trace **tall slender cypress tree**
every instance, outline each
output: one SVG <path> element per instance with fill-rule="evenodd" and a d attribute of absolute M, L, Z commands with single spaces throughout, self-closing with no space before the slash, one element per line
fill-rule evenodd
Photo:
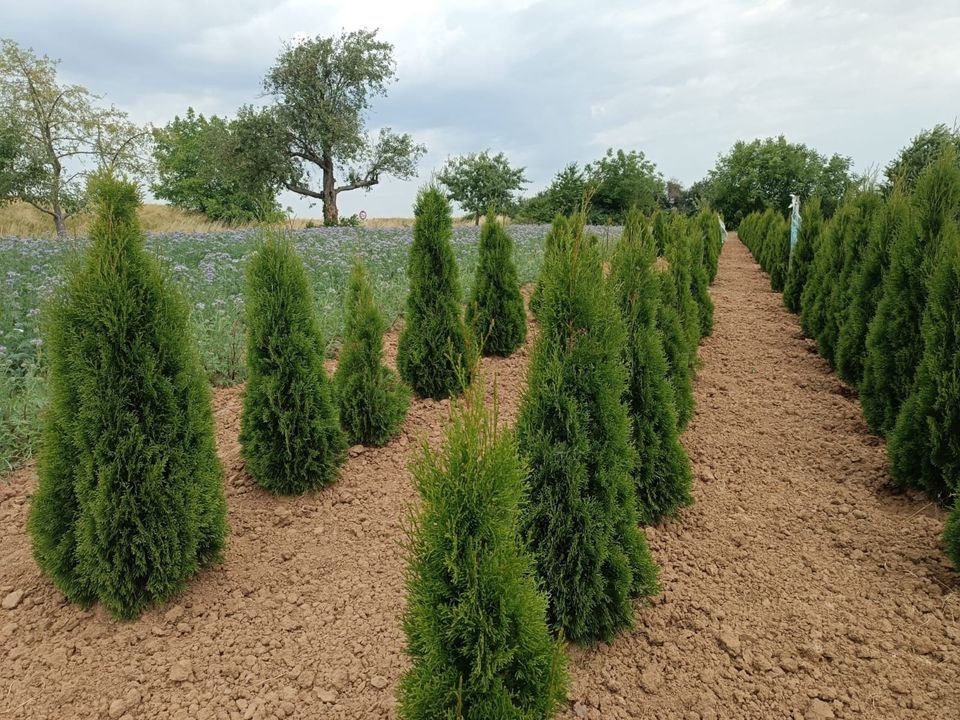
<path fill-rule="evenodd" d="M 915 238 L 915 228 L 909 199 L 900 189 L 895 189 L 874 215 L 867 244 L 860 266 L 850 281 L 849 308 L 837 342 L 836 361 L 838 375 L 850 385 L 859 386 L 862 379 L 866 350 L 866 339 L 868 326 L 874 315 L 883 292 L 883 280 L 889 261 L 889 249 L 895 238 L 905 234 Z"/>
<path fill-rule="evenodd" d="M 399 431 L 409 408 L 410 394 L 395 372 L 384 366 L 382 358 L 383 337 L 387 324 L 375 303 L 372 290 L 363 262 L 358 257 L 353 266 L 345 304 L 345 328 L 343 344 L 333 382 L 338 404 L 340 421 L 350 443 L 383 446 Z"/>
<path fill-rule="evenodd" d="M 952 221 L 942 231 L 937 264 L 932 276 L 922 324 L 923 355 L 917 370 L 911 393 L 902 407 L 889 438 L 888 452 L 892 477 L 898 485 L 923 488 L 934 499 L 949 503 L 960 490 L 960 233 Z"/>
<path fill-rule="evenodd" d="M 890 247 L 890 264 L 884 280 L 882 297 L 868 328 L 863 377 L 860 387 L 860 400 L 867 424 L 876 432 L 886 434 L 892 430 L 901 406 L 911 392 L 915 373 L 922 354 L 921 321 L 927 298 L 927 285 L 937 253 L 942 228 L 951 218 L 955 218 L 960 202 L 960 170 L 957 166 L 954 153 L 949 148 L 940 158 L 929 166 L 918 181 L 914 196 L 917 229 L 912 237 L 908 232 L 895 238 Z"/>
<path fill-rule="evenodd" d="M 542 278 L 544 268 L 548 265 L 550 256 L 557 250 L 557 245 L 563 238 L 572 236 L 572 227 L 569 219 L 561 215 L 557 215 L 554 220 L 544 240 L 544 252 L 540 274 Z M 532 314 L 539 320 L 539 312 L 542 305 L 542 298 L 543 290 L 541 280 L 539 276 L 536 285 L 531 295 L 529 303 Z"/>
<path fill-rule="evenodd" d="M 842 245 L 846 225 L 852 221 L 853 213 L 852 206 L 849 200 L 845 200 L 831 219 L 824 227 L 809 276 L 802 295 L 801 324 L 807 336 L 817 340 L 820 351 L 820 339 L 828 323 L 828 314 L 832 289 L 838 280 L 842 266 Z"/>
<path fill-rule="evenodd" d="M 220 558 L 227 530 L 221 468 L 216 454 L 209 389 L 191 334 L 187 306 L 154 258 L 145 252 L 136 212 L 139 199 L 134 186 L 103 175 L 90 182 L 97 215 L 90 231 L 90 246 L 53 301 L 44 320 L 50 368 L 51 404 L 46 416 L 39 466 L 39 487 L 33 498 L 28 525 L 37 562 L 71 601 L 87 604 L 100 600 L 116 617 L 133 618 L 153 603 L 164 601 L 180 591 L 198 568 Z"/>
<path fill-rule="evenodd" d="M 685 429 L 693 415 L 695 404 L 693 392 L 693 377 L 694 367 L 692 362 L 696 357 L 696 348 L 690 348 L 688 336 L 685 332 L 678 311 L 678 290 L 675 277 L 666 258 L 658 258 L 656 265 L 659 283 L 659 302 L 657 303 L 656 318 L 657 327 L 662 337 L 663 347 L 668 367 L 668 376 L 673 390 L 678 430 Z"/>
<path fill-rule="evenodd" d="M 610 266 L 610 278 L 627 331 L 624 359 L 628 369 L 626 400 L 632 423 L 634 444 L 640 458 L 634 473 L 637 496 L 637 511 L 641 524 L 652 524 L 693 502 L 690 492 L 692 472 L 689 460 L 679 440 L 673 390 L 668 379 L 668 367 L 657 326 L 657 308 L 660 303 L 658 277 L 654 270 L 655 248 L 652 236 L 639 212 L 634 208 L 628 214 L 623 232 L 614 252 Z"/>
<path fill-rule="evenodd" d="M 860 265 L 862 253 L 868 245 L 874 215 L 880 204 L 880 194 L 870 191 L 862 191 L 854 195 L 848 204 L 846 222 L 841 224 L 836 272 L 825 300 L 825 324 L 817 338 L 818 350 L 832 365 L 836 366 L 836 349 L 841 330 L 846 321 L 852 300 L 852 286 Z"/>
<path fill-rule="evenodd" d="M 473 348 L 462 318 L 459 272 L 451 245 L 452 220 L 449 202 L 437 187 L 429 186 L 419 192 L 414 211 L 413 239 L 409 256 L 408 277 L 410 286 L 406 304 L 405 324 L 398 343 L 397 364 L 401 376 L 418 396 L 441 399 L 459 394 L 469 382 L 472 366 Z"/>
<path fill-rule="evenodd" d="M 488 214 L 480 233 L 476 274 L 473 290 L 466 312 L 466 321 L 473 333 L 474 340 L 484 355 L 508 356 L 523 344 L 526 337 L 526 315 L 513 256 L 513 241 L 491 210 Z"/>
<path fill-rule="evenodd" d="M 704 263 L 704 238 L 699 228 L 692 223 L 684 222 L 684 241 L 688 247 L 687 255 L 690 263 L 691 293 L 698 305 L 699 321 L 699 338 L 707 337 L 712 333 L 714 306 L 709 293 L 709 282 L 707 269 Z"/>
<path fill-rule="evenodd" d="M 297 494 L 333 483 L 346 456 L 346 436 L 341 428 L 331 385 L 325 372 L 323 344 L 307 272 L 291 241 L 278 234 L 265 239 L 248 265 L 246 300 L 248 380 L 242 410 L 240 440 L 247 471 L 260 486 L 278 495 Z"/>
<path fill-rule="evenodd" d="M 537 590 L 534 561 L 521 537 L 520 520 L 525 470 L 512 432 L 498 429 L 496 418 L 484 405 L 484 384 L 474 382 L 454 414 L 446 433 L 445 447 L 438 453 L 425 447 L 412 472 L 423 503 L 410 530 L 410 564 L 407 577 L 408 604 L 404 622 L 412 664 L 399 686 L 399 715 L 408 720 L 441 718 L 538 720 L 551 717 L 564 700 L 566 683 L 564 647 L 552 638 L 547 623 L 547 598 Z"/>
<path fill-rule="evenodd" d="M 627 333 L 603 275 L 598 249 L 583 236 L 582 227 L 574 237 L 561 236 L 542 273 L 543 297 L 540 332 L 535 345 L 517 427 L 520 450 L 530 465 L 530 496 L 525 515 L 525 533 L 537 559 L 537 569 L 550 598 L 550 618 L 565 638 L 578 642 L 609 639 L 633 622 L 631 596 L 656 592 L 656 569 L 637 521 L 632 473 L 636 461 L 627 409 L 623 401 L 628 377 L 621 359 Z"/>
<path fill-rule="evenodd" d="M 801 312 L 801 298 L 813 263 L 823 226 L 823 218 L 819 197 L 813 197 L 804 205 L 801 216 L 801 223 L 796 243 L 789 261 L 788 272 L 783 294 L 783 300 L 786 307 L 794 313 Z"/>

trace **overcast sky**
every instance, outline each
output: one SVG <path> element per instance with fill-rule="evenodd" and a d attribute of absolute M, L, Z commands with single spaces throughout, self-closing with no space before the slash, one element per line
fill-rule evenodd
<path fill-rule="evenodd" d="M 242 103 L 258 101 L 261 78 L 284 42 L 298 35 L 333 35 L 344 29 L 375 28 L 396 47 L 397 81 L 375 107 L 369 125 L 409 132 L 429 147 L 416 181 L 385 180 L 371 191 L 341 194 L 341 214 L 366 209 L 371 216 L 409 216 L 416 189 L 451 155 L 486 149 L 505 152 L 514 163 L 526 166 L 531 191 L 540 189 L 565 163 L 599 158 L 608 146 L 642 150 L 665 174 L 687 185 L 700 178 L 736 140 L 783 134 L 824 152 L 851 155 L 858 171 L 883 166 L 918 130 L 942 121 L 952 125 L 960 112 L 960 0 L 551 0 L 535 1 L 354 0 L 8 0 L 3 7 L 0 34 L 62 61 L 61 78 L 83 84 L 129 112 L 136 121 L 163 124 L 190 106 L 206 114 L 231 114 Z M 319 215 L 306 202 L 284 197 L 302 215 Z"/>

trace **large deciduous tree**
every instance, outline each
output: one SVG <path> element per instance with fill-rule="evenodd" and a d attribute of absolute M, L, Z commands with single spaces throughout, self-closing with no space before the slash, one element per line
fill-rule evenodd
<path fill-rule="evenodd" d="M 273 172 L 282 185 L 295 193 L 322 201 L 325 222 L 338 222 L 337 199 L 340 193 L 363 188 L 369 190 L 387 174 L 406 179 L 415 175 L 417 164 L 426 149 L 407 134 L 396 134 L 389 128 L 381 128 L 375 136 L 367 130 L 367 116 L 374 99 L 386 95 L 388 85 L 396 78 L 392 44 L 376 38 L 376 31 L 358 30 L 331 37 L 318 37 L 286 44 L 263 82 L 264 92 L 275 101 L 263 109 L 242 108 L 238 121 L 252 126 L 257 142 L 245 147 L 264 162 L 264 170 Z M 320 181 L 320 188 L 313 186 L 316 175 Z"/>
<path fill-rule="evenodd" d="M 828 217 L 833 214 L 851 181 L 850 176 L 851 159 L 836 154 L 828 158 L 802 143 L 789 143 L 783 135 L 779 137 L 736 142 L 728 153 L 719 157 L 715 166 L 710 172 L 706 194 L 713 207 L 718 210 L 728 223 L 735 226 L 751 212 L 761 212 L 768 208 L 773 208 L 785 216 L 789 209 L 791 193 L 799 193 L 804 199 L 816 194 L 820 197 L 824 214 Z"/>
<path fill-rule="evenodd" d="M 156 165 L 156 178 L 151 187 L 153 194 L 177 207 L 203 214 L 213 219 L 233 223 L 278 219 L 283 218 L 276 197 L 281 185 L 268 173 L 261 173 L 251 161 L 257 156 L 243 150 L 243 144 L 254 138 L 240 137 L 238 122 L 212 115 L 208 118 L 189 107 L 184 117 L 176 117 L 164 127 L 153 129 L 154 148 L 153 155 Z"/>
<path fill-rule="evenodd" d="M 479 224 L 479 218 L 491 208 L 495 213 L 505 213 L 515 202 L 515 193 L 530 181 L 524 175 L 525 168 L 511 166 L 508 159 L 502 152 L 491 156 L 488 150 L 448 159 L 436 179 L 448 190 L 448 197 L 474 216 L 475 224 Z"/>
<path fill-rule="evenodd" d="M 83 86 L 59 83 L 57 76 L 58 61 L 22 48 L 12 40 L 2 39 L 0 43 L 0 200 L 26 202 L 52 218 L 59 237 L 66 236 L 66 220 L 87 205 L 87 179 L 94 170 L 106 170 L 121 176 L 139 176 L 147 170 L 146 148 L 150 131 L 132 124 L 124 111 L 99 105 L 100 98 Z"/>

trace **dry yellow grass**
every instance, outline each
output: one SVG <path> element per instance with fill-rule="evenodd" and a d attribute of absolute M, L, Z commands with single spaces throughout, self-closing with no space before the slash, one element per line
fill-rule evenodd
<path fill-rule="evenodd" d="M 214 232 L 228 229 L 227 225 L 212 221 L 199 214 L 180 210 L 169 205 L 153 203 L 143 205 L 139 210 L 140 223 L 146 232 Z M 0 208 L 0 236 L 33 237 L 56 237 L 55 228 L 51 217 L 24 203 L 13 203 Z M 362 224 L 370 228 L 393 227 L 410 227 L 413 222 L 413 218 L 369 218 Z M 69 236 L 82 236 L 86 234 L 90 215 L 86 213 L 67 219 L 67 228 Z M 302 229 L 309 226 L 323 226 L 322 218 L 302 218 L 294 217 L 283 222 L 281 226 L 293 229 Z M 465 221 L 457 220 L 457 224 L 472 224 Z"/>

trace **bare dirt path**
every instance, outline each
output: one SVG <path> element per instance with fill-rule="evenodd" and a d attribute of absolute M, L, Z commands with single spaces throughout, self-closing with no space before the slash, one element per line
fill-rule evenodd
<path fill-rule="evenodd" d="M 960 710 L 960 580 L 942 560 L 936 542 L 944 514 L 918 498 L 891 496 L 885 489 L 884 450 L 866 434 L 857 406 L 807 344 L 741 243 L 733 239 L 725 248 L 713 294 L 717 308 L 715 333 L 700 350 L 704 365 L 697 382 L 698 413 L 683 440 L 696 464 L 695 505 L 670 524 L 648 531 L 661 570 L 664 593 L 650 606 L 638 606 L 637 627 L 610 645 L 571 650 L 573 683 L 566 718 L 956 718 Z M 242 471 L 237 440 L 240 389 L 215 392 L 219 448 L 225 464 L 231 527 L 226 563 L 199 576 L 180 599 L 127 624 L 114 622 L 98 607 L 88 612 L 67 604 L 35 567 L 23 527 L 36 473 L 30 466 L 0 481 L 0 599 L 19 598 L 0 610 L 0 717 L 6 718 L 394 718 L 393 689 L 404 665 L 399 617 L 403 604 L 402 517 L 414 498 L 407 467 L 421 439 L 438 440 L 448 413 L 448 403 L 415 402 L 402 436 L 386 448 L 353 453 L 337 486 L 304 497 L 276 500 L 253 486 Z M 527 358 L 525 350 L 512 358 L 486 362 L 488 378 L 497 375 L 503 422 L 514 420 L 522 390 Z"/>

